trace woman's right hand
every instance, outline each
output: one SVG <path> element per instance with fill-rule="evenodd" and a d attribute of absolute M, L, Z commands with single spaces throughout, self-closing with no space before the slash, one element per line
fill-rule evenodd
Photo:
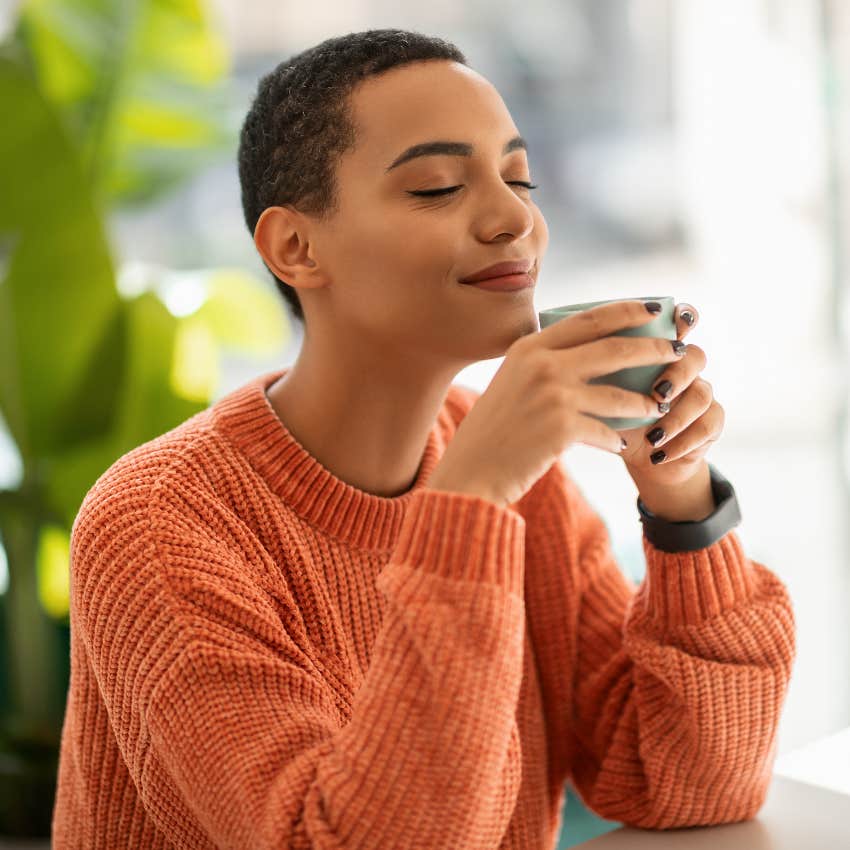
<path fill-rule="evenodd" d="M 559 320 L 541 331 L 523 336 L 510 346 L 501 365 L 489 385 L 465 416 L 426 485 L 429 489 L 473 493 L 507 507 L 519 500 L 571 444 L 580 443 L 619 453 L 622 440 L 616 431 L 589 414 L 608 417 L 645 417 L 658 415 L 658 404 L 651 396 L 606 385 L 587 383 L 590 379 L 631 367 L 673 362 L 680 358 L 667 338 L 610 336 L 618 330 L 643 325 L 655 317 L 641 301 L 629 300 L 600 305 Z"/>

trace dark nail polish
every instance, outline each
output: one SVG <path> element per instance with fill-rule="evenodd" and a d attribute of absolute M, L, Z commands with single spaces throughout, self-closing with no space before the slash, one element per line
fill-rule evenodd
<path fill-rule="evenodd" d="M 667 402 L 661 402 L 657 404 L 659 413 L 666 414 L 670 409 L 670 404 Z"/>
<path fill-rule="evenodd" d="M 662 308 L 661 304 L 657 302 L 651 301 L 649 302 L 645 302 L 645 307 L 649 313 L 657 314 L 661 312 Z"/>
<path fill-rule="evenodd" d="M 664 438 L 665 434 L 663 429 L 658 426 L 647 433 L 646 436 L 647 440 L 654 446 Z"/>
<path fill-rule="evenodd" d="M 681 356 L 685 353 L 686 345 L 682 341 L 678 340 L 672 340 L 671 343 L 673 349 L 676 354 Z"/>
<path fill-rule="evenodd" d="M 693 326 L 695 319 L 694 315 L 691 312 L 686 310 L 681 312 L 680 316 L 689 326 Z"/>
<path fill-rule="evenodd" d="M 669 380 L 665 380 L 660 382 L 654 387 L 654 391 L 658 393 L 662 398 L 666 398 L 669 395 L 672 388 L 672 384 Z"/>
<path fill-rule="evenodd" d="M 651 462 L 655 465 L 666 459 L 666 453 L 662 450 L 653 453 L 650 457 Z"/>

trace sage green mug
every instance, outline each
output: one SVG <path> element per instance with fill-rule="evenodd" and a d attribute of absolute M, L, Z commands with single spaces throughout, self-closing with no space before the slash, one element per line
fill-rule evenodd
<path fill-rule="evenodd" d="M 657 337 L 672 340 L 678 338 L 674 314 L 675 301 L 673 296 L 624 298 L 576 304 L 539 311 L 540 330 L 562 319 L 598 306 L 619 301 L 635 300 L 643 302 L 656 301 L 662 306 L 661 312 L 645 324 L 638 327 L 627 328 L 614 332 L 611 336 Z M 655 381 L 667 367 L 667 363 L 626 368 L 609 374 L 589 379 L 588 383 L 610 385 L 651 396 Z M 605 417 L 587 413 L 615 430 L 624 430 L 651 424 L 659 419 L 662 414 L 647 418 Z"/>

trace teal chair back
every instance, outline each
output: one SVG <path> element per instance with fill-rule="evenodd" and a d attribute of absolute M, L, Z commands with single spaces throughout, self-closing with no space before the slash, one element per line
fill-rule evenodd
<path fill-rule="evenodd" d="M 621 822 L 605 820 L 597 815 L 587 808 L 568 783 L 564 806 L 562 810 L 562 825 L 556 850 L 563 850 L 570 848 L 622 826 Z"/>

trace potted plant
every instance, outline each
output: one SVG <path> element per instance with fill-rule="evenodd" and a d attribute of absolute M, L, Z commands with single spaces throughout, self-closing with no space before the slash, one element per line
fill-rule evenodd
<path fill-rule="evenodd" d="M 70 531 L 85 493 L 116 458 L 208 406 L 217 388 L 217 352 L 223 345 L 265 357 L 279 349 L 289 329 L 285 313 L 272 291 L 238 269 L 209 269 L 191 273 L 197 304 L 181 314 L 168 307 L 169 296 L 187 284 L 187 275 L 146 267 L 143 284 L 131 295 L 123 294 L 107 234 L 108 214 L 124 204 L 146 204 L 180 184 L 214 157 L 235 148 L 233 130 L 222 125 L 221 84 L 228 67 L 223 45 L 195 2 L 88 3 L 84 6 L 64 0 L 23 4 L 14 31 L 0 47 L 0 99 L 8 116 L 0 142 L 0 421 L 20 460 L 18 481 L 0 492 L 0 535 L 5 553 L 7 581 L 0 608 L 0 835 L 49 836 L 60 737 L 69 677 L 68 559 Z"/>

